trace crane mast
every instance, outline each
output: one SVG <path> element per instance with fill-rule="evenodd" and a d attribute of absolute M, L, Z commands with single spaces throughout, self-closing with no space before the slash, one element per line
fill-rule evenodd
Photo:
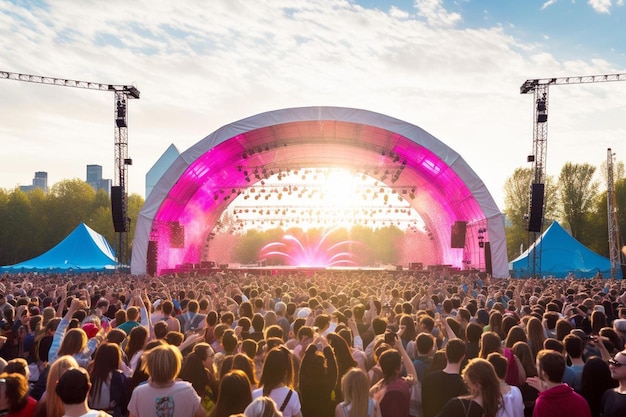
<path fill-rule="evenodd" d="M 613 158 L 615 154 L 612 152 L 611 148 L 607 148 L 607 205 L 608 227 L 609 254 L 611 269 L 611 278 L 616 278 L 616 274 L 617 268 L 621 266 L 620 257 L 620 249 L 618 219 L 614 179 Z"/>
<path fill-rule="evenodd" d="M 532 162 L 533 178 L 531 185 L 527 230 L 532 233 L 535 248 L 528 260 L 533 264 L 528 267 L 534 277 L 541 275 L 541 252 L 538 248 L 537 239 L 540 234 L 543 223 L 543 218 L 545 202 L 544 196 L 546 169 L 549 93 L 549 87 L 553 85 L 580 84 L 619 81 L 626 81 L 626 73 L 611 74 L 538 79 L 527 79 L 520 87 L 520 94 L 533 94 L 534 115 L 533 126 L 533 154 L 528 156 L 528 162 Z"/>
<path fill-rule="evenodd" d="M 128 192 L 127 167 L 132 164 L 132 160 L 128 157 L 128 99 L 140 99 L 140 91 L 133 85 L 118 85 L 43 76 L 19 73 L 0 71 L 0 79 L 5 79 L 42 84 L 70 87 L 112 92 L 114 93 L 114 138 L 115 172 L 114 187 L 117 187 L 116 192 L 111 191 L 112 203 L 112 212 L 114 228 L 118 235 L 115 247 L 119 265 L 128 265 L 129 257 L 128 249 L 129 243 L 127 234 L 130 230 L 130 219 L 127 214 L 127 200 Z M 114 201 L 114 194 L 118 196 L 119 201 Z"/>

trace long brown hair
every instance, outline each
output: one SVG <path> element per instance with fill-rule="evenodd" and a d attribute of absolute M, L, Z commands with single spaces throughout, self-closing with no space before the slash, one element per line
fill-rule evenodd
<path fill-rule="evenodd" d="M 500 383 L 494 369 L 492 364 L 486 360 L 481 358 L 473 358 L 463 370 L 462 375 L 465 382 L 471 381 L 473 385 L 479 386 L 480 395 L 482 397 L 483 417 L 495 417 L 499 408 L 502 403 L 502 397 L 500 389 Z M 472 397 L 477 394 L 471 393 Z"/>

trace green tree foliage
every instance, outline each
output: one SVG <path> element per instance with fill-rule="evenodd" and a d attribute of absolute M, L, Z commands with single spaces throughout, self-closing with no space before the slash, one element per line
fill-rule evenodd
<path fill-rule="evenodd" d="M 113 228 L 110 197 L 103 191 L 96 191 L 85 182 L 75 179 L 63 181 L 54 185 L 48 194 L 39 189 L 35 189 L 26 193 L 17 188 L 13 190 L 0 189 L 0 265 L 8 265 L 23 261 L 39 255 L 56 245 L 81 223 L 84 223 L 105 237 L 113 247 L 116 236 Z M 128 201 L 128 215 L 132 218 L 130 238 L 132 243 L 137 218 L 144 201 L 142 197 L 136 194 L 131 194 Z"/>
<path fill-rule="evenodd" d="M 529 213 L 530 201 L 531 185 L 534 175 L 532 168 L 517 168 L 510 177 L 505 180 L 504 188 L 505 196 L 505 207 L 504 212 L 508 220 L 506 230 L 508 258 L 511 260 L 518 256 L 520 247 L 526 248 L 531 244 L 534 234 L 530 234 L 527 230 L 527 217 Z M 556 216 L 556 190 L 552 177 L 546 177 L 544 199 L 544 225 L 550 224 L 550 220 Z"/>
<path fill-rule="evenodd" d="M 587 222 L 588 226 L 585 233 L 585 239 L 583 243 L 592 250 L 604 256 L 609 257 L 608 236 L 608 224 L 607 195 L 606 190 L 596 198 L 592 212 L 588 215 Z M 620 241 L 623 246 L 625 244 L 626 220 L 626 179 L 622 178 L 615 181 L 615 193 L 618 218 L 618 223 L 620 234 Z"/>
<path fill-rule="evenodd" d="M 584 234 L 588 227 L 587 221 L 593 210 L 594 203 L 596 199 L 598 191 L 598 182 L 594 180 L 595 167 L 589 164 L 580 164 L 566 163 L 561 170 L 558 181 L 560 208 L 561 217 L 569 226 L 572 236 L 582 242 L 584 242 Z"/>

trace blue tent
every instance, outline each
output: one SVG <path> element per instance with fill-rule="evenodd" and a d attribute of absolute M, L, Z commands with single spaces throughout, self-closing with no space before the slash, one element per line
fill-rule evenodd
<path fill-rule="evenodd" d="M 116 266 L 115 253 L 104 237 L 81 222 L 65 239 L 48 251 L 39 256 L 17 264 L 0 267 L 0 272 L 18 273 L 22 272 L 61 273 L 71 272 L 75 273 L 86 272 L 113 272 Z"/>
<path fill-rule="evenodd" d="M 527 277 L 532 275 L 534 259 L 541 259 L 540 271 L 542 276 L 552 276 L 558 278 L 566 278 L 570 273 L 579 278 L 592 278 L 599 272 L 606 278 L 610 277 L 611 267 L 610 260 L 590 250 L 574 238 L 558 224 L 555 220 L 544 232 L 539 239 L 517 258 L 508 264 L 514 277 Z M 616 270 L 616 278 L 622 278 L 622 273 L 619 264 Z M 540 256 L 534 257 L 533 253 L 535 250 L 540 251 Z"/>

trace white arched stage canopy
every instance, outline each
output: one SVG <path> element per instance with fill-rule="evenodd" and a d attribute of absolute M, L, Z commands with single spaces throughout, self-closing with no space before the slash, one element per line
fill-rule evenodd
<path fill-rule="evenodd" d="M 393 186 L 416 187 L 415 198 L 407 200 L 422 218 L 433 235 L 439 263 L 465 269 L 472 265 L 483 265 L 485 252 L 479 242 L 489 242 L 493 277 L 505 277 L 509 275 L 504 225 L 501 213 L 483 182 L 458 153 L 419 127 L 385 115 L 364 110 L 333 107 L 306 107 L 283 109 L 260 114 L 226 125 L 209 135 L 181 154 L 172 164 L 153 189 L 140 213 L 137 223 L 132 253 L 131 273 L 146 274 L 149 249 L 157 252 L 157 273 L 184 263 L 200 263 L 205 243 L 221 215 L 232 200 L 216 198 L 218 190 L 252 187 L 259 179 L 245 177 L 240 171 L 261 166 L 269 171 L 283 166 L 314 167 L 340 167 L 357 170 L 373 166 L 401 165 L 401 175 L 393 180 Z M 451 227 L 457 221 L 467 222 L 465 248 L 451 248 Z M 174 247 L 170 241 L 170 224 L 178 222 L 184 231 L 184 247 Z M 392 178 L 381 181 L 391 186 Z"/>

